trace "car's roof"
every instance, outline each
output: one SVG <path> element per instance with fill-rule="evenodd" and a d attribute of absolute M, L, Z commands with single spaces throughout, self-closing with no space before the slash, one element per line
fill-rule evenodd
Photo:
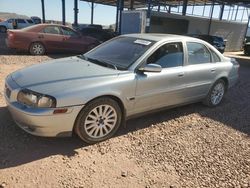
<path fill-rule="evenodd" d="M 184 39 L 193 39 L 195 38 L 181 35 L 167 34 L 152 33 L 148 33 L 146 34 L 128 34 L 123 36 L 125 36 L 138 38 L 146 40 L 150 40 L 158 42 L 158 41 L 167 40 Z"/>

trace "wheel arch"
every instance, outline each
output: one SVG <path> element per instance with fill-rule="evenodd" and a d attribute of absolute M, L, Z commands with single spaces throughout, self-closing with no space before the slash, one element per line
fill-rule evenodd
<path fill-rule="evenodd" d="M 85 107 L 86 106 L 93 101 L 100 98 L 110 98 L 117 102 L 117 103 L 119 106 L 122 112 L 122 123 L 121 121 L 122 125 L 126 126 L 125 125 L 126 115 L 126 109 L 123 102 L 120 98 L 115 95 L 109 94 L 104 94 L 106 95 L 101 95 L 91 99 L 87 101 L 80 111 L 79 112 L 74 122 L 73 130 L 74 130 L 76 123 L 77 120 L 82 111 Z"/>
<path fill-rule="evenodd" d="M 227 90 L 229 85 L 229 81 L 227 77 L 223 76 L 224 77 L 221 77 L 215 81 L 222 80 L 225 82 L 225 89 Z"/>
<path fill-rule="evenodd" d="M 31 41 L 29 45 L 28 46 L 28 51 L 30 51 L 30 48 L 33 43 L 38 43 L 42 44 L 45 50 L 45 54 L 47 51 L 47 49 L 45 45 L 42 41 Z"/>

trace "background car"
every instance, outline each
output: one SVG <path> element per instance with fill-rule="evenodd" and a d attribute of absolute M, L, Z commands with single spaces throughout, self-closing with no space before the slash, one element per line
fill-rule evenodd
<path fill-rule="evenodd" d="M 112 38 L 116 36 L 114 32 L 113 32 L 106 30 L 95 27 L 84 27 L 86 28 L 81 28 L 79 31 L 82 35 L 87 36 L 89 36 L 95 38 L 101 43 L 111 39 Z"/>
<path fill-rule="evenodd" d="M 19 49 L 27 51 L 34 55 L 42 55 L 48 52 L 56 52 L 63 51 L 72 52 L 83 53 L 91 49 L 99 44 L 97 40 L 93 38 L 85 36 L 82 36 L 74 30 L 68 27 L 62 25 L 50 24 L 39 24 L 19 30 L 9 30 L 7 36 L 6 43 L 9 48 Z"/>
<path fill-rule="evenodd" d="M 102 44 L 85 54 L 67 58 L 59 59 L 33 66 L 15 72 L 6 77 L 5 94 L 6 102 L 13 118 L 21 128 L 32 134 L 42 136 L 71 136 L 73 131 L 85 142 L 94 143 L 102 141 L 109 138 L 116 133 L 120 125 L 130 118 L 167 107 L 172 107 L 201 101 L 208 106 L 213 107 L 217 106 L 221 103 L 226 91 L 237 83 L 239 66 L 235 59 L 226 58 L 211 45 L 204 41 L 195 38 L 172 35 L 154 34 L 132 34 L 119 37 Z"/>
<path fill-rule="evenodd" d="M 42 22 L 41 18 L 40 18 L 36 16 L 32 16 L 31 18 L 34 23 L 37 24 L 41 24 Z"/>
<path fill-rule="evenodd" d="M 32 20 L 33 19 L 25 19 L 17 18 L 13 18 L 2 22 L 0 22 L 0 32 L 4 33 L 9 29 L 19 29 L 24 28 L 35 24 L 34 23 Z"/>
<path fill-rule="evenodd" d="M 193 34 L 195 35 L 190 35 L 190 36 L 201 39 L 209 43 L 215 47 L 216 49 L 222 53 L 224 53 L 226 44 L 224 39 L 222 37 L 209 35 L 203 35 Z"/>

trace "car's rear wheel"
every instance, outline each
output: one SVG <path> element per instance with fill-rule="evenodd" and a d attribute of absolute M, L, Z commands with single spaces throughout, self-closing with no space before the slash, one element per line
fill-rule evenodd
<path fill-rule="evenodd" d="M 102 97 L 104 98 L 99 98 L 95 100 L 94 100 L 85 106 L 78 116 L 75 125 L 74 130 L 77 135 L 84 141 L 90 144 L 91 144 L 103 141 L 110 138 L 111 137 L 115 134 L 119 127 L 121 123 L 122 112 L 117 102 L 112 99 L 107 97 Z"/>
<path fill-rule="evenodd" d="M 0 26 L 0 33 L 6 33 L 7 32 L 7 28 L 4 26 Z"/>
<path fill-rule="evenodd" d="M 44 45 L 39 42 L 35 42 L 31 44 L 30 47 L 29 52 L 30 50 L 30 54 L 35 55 L 44 55 L 45 53 L 45 49 Z"/>
<path fill-rule="evenodd" d="M 219 105 L 221 102 L 224 96 L 226 90 L 226 86 L 225 82 L 221 79 L 219 79 L 219 80 L 215 82 L 215 83 L 210 90 L 205 100 L 204 99 L 204 104 L 210 107 L 214 107 Z"/>

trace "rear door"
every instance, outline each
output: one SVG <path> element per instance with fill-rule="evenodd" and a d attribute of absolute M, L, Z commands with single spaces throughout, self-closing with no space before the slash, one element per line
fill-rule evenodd
<path fill-rule="evenodd" d="M 23 19 L 16 19 L 17 23 L 17 28 L 20 29 L 26 27 L 27 25 L 26 21 Z"/>
<path fill-rule="evenodd" d="M 208 92 L 214 79 L 213 79 L 216 75 L 216 65 L 213 61 L 212 55 L 211 54 L 207 47 L 203 44 L 198 42 L 193 42 L 189 41 L 186 43 L 187 57 L 188 61 L 186 67 L 186 72 L 187 92 L 187 96 L 188 96 L 190 100 L 195 99 L 204 98 Z"/>
<path fill-rule="evenodd" d="M 57 26 L 52 25 L 50 26 L 46 26 L 38 35 L 38 40 L 42 41 L 46 48 L 46 50 L 52 50 L 54 51 L 63 50 L 63 45 L 62 47 L 63 41 L 63 36 L 59 27 Z"/>
<path fill-rule="evenodd" d="M 88 40 L 84 40 L 84 37 L 81 37 L 80 34 L 79 34 L 73 30 L 67 27 L 61 27 L 62 32 L 63 36 L 63 43 L 62 45 L 65 50 L 70 51 L 85 52 L 87 49 L 89 44 Z"/>

